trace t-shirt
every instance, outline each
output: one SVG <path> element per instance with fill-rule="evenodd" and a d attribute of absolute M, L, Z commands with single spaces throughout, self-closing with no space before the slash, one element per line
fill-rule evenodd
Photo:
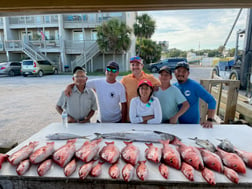
<path fill-rule="evenodd" d="M 75 85 L 72 90 L 72 95 L 69 97 L 66 96 L 63 90 L 60 97 L 57 103 L 57 105 L 63 107 L 61 108 L 65 108 L 68 114 L 68 115 L 72 116 L 75 120 L 82 120 L 86 118 L 91 110 L 97 111 L 97 104 L 95 95 L 93 90 L 85 88 L 83 92 L 81 93 Z"/>
<path fill-rule="evenodd" d="M 119 82 L 117 81 L 114 83 L 109 83 L 104 79 L 94 79 L 92 80 L 88 80 L 86 86 L 89 88 L 93 88 L 96 92 L 98 100 L 101 119 L 101 122 L 111 122 L 115 123 L 120 121 L 122 117 L 121 112 L 121 103 L 125 103 L 126 101 L 125 89 L 123 85 Z"/>
<path fill-rule="evenodd" d="M 159 100 L 161 105 L 162 113 L 162 122 L 165 123 L 179 111 L 178 105 L 181 104 L 186 101 L 186 99 L 177 87 L 173 86 L 171 86 L 165 90 L 162 90 L 160 87 L 159 90 L 154 92 L 154 96 L 156 96 Z"/>
<path fill-rule="evenodd" d="M 147 123 L 153 124 L 157 124 L 161 123 L 162 117 L 161 107 L 158 98 L 154 97 L 151 97 L 151 100 L 147 103 L 143 103 L 140 99 L 140 97 L 136 97 L 131 100 L 130 110 L 129 111 L 129 115 L 131 123 L 142 123 L 143 121 L 143 116 L 154 115 L 154 118 L 147 121 Z"/>
<path fill-rule="evenodd" d="M 199 124 L 200 122 L 200 113 L 199 100 L 201 99 L 205 101 L 208 105 L 208 109 L 215 109 L 216 105 L 216 102 L 213 96 L 205 89 L 198 83 L 196 81 L 189 79 L 184 83 L 180 84 L 181 83 L 175 83 L 174 85 L 179 88 L 182 93 L 185 97 L 189 103 L 190 105 L 189 109 L 179 118 L 179 123 L 194 124 Z"/>

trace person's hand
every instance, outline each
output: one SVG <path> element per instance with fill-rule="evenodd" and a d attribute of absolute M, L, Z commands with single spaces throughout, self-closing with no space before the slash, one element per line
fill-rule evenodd
<path fill-rule="evenodd" d="M 205 121 L 207 122 L 204 122 L 201 124 L 203 128 L 213 128 L 213 122 L 209 121 Z"/>
<path fill-rule="evenodd" d="M 83 120 L 78 122 L 81 123 L 88 123 L 89 121 L 90 120 L 86 118 Z"/>
<path fill-rule="evenodd" d="M 70 97 L 72 93 L 72 89 L 74 85 L 75 84 L 69 84 L 64 91 L 65 95 L 68 97 Z"/>
<path fill-rule="evenodd" d="M 177 124 L 178 120 L 178 117 L 174 116 L 170 118 L 169 121 L 170 124 Z"/>
<path fill-rule="evenodd" d="M 76 121 L 73 117 L 68 115 L 68 123 L 76 123 Z"/>

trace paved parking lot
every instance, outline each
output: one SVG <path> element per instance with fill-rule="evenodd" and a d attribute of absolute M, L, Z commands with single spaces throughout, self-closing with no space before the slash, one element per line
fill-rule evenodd
<path fill-rule="evenodd" d="M 49 75 L 41 78 L 37 77 L 25 77 L 21 76 L 13 77 L 0 77 L 0 146 L 8 146 L 8 145 L 16 142 L 20 143 L 44 127 L 53 122 L 60 122 L 61 118 L 55 109 L 55 105 L 62 91 L 68 83 L 71 83 L 72 79 L 72 75 Z M 191 78 L 198 80 L 210 78 L 210 74 L 211 68 L 196 68 L 191 68 Z M 98 78 L 95 76 L 90 76 L 89 79 Z M 157 77 L 158 77 L 158 74 L 153 74 Z M 176 80 L 173 77 L 173 82 Z M 117 79 L 120 80 L 121 76 Z"/>

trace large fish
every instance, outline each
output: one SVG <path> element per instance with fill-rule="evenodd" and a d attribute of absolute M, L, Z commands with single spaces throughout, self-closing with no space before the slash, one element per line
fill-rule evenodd
<path fill-rule="evenodd" d="M 55 134 L 47 135 L 46 137 L 47 139 L 52 140 L 66 140 L 75 139 L 79 138 L 88 139 L 87 137 L 89 136 L 83 136 L 67 133 L 53 133 Z"/>
<path fill-rule="evenodd" d="M 31 163 L 36 164 L 37 164 L 43 161 L 51 155 L 53 154 L 54 150 L 54 142 L 48 142 L 47 145 L 44 146 L 36 150 L 31 154 L 29 158 Z"/>
<path fill-rule="evenodd" d="M 22 175 L 28 171 L 30 167 L 31 164 L 30 163 L 29 159 L 28 159 L 21 161 L 18 166 L 17 165 L 16 171 L 18 175 Z"/>
<path fill-rule="evenodd" d="M 217 152 L 216 152 L 220 157 L 222 160 L 224 164 L 225 165 L 230 168 L 238 172 L 238 173 L 242 173 L 245 174 L 246 172 L 246 167 L 243 161 L 238 155 L 234 153 L 230 153 L 220 149 L 220 148 L 217 147 Z"/>
<path fill-rule="evenodd" d="M 208 183 L 212 185 L 215 185 L 216 183 L 215 179 L 215 175 L 214 172 L 209 169 L 205 167 L 201 172 L 201 173 L 203 177 L 207 182 Z"/>
<path fill-rule="evenodd" d="M 75 156 L 81 160 L 85 162 L 89 162 L 95 157 L 99 150 L 100 149 L 99 144 L 102 140 L 102 138 L 95 140 L 91 142 L 89 141 L 84 142 L 84 144 L 75 152 Z"/>
<path fill-rule="evenodd" d="M 179 169 L 181 168 L 181 158 L 179 152 L 178 153 L 177 149 L 173 148 L 169 145 L 169 140 L 163 141 L 162 140 L 160 141 L 163 145 L 162 152 L 162 156 L 165 163 L 170 166 L 174 168 Z"/>
<path fill-rule="evenodd" d="M 137 131 L 130 131 L 126 132 L 122 132 L 104 133 L 103 134 L 97 133 L 93 133 L 98 136 L 94 139 L 96 139 L 100 137 L 108 139 L 115 139 L 127 141 L 147 142 L 154 143 L 158 143 L 160 139 L 161 140 L 168 140 L 173 141 L 176 136 L 171 134 L 158 131 L 145 131 L 141 132 Z"/>
<path fill-rule="evenodd" d="M 218 155 L 206 149 L 200 148 L 198 149 L 200 150 L 203 160 L 204 164 L 209 168 L 218 172 L 222 173 L 223 171 L 223 165 L 222 161 Z"/>
<path fill-rule="evenodd" d="M 57 150 L 53 153 L 53 158 L 54 162 L 58 164 L 59 166 L 63 167 L 71 160 L 74 155 L 75 151 L 75 145 L 76 139 L 71 139 L 69 140 L 68 140 L 66 144 Z"/>
<path fill-rule="evenodd" d="M 235 153 L 236 153 L 242 158 L 246 165 L 250 168 L 252 168 L 252 152 L 248 152 L 243 150 L 241 150 L 235 147 Z"/>
<path fill-rule="evenodd" d="M 30 142 L 29 144 L 24 146 L 19 150 L 15 152 L 11 155 L 8 157 L 8 161 L 13 165 L 17 165 L 18 164 L 23 160 L 28 158 L 38 144 L 38 142 L 36 141 L 34 142 Z"/>
<path fill-rule="evenodd" d="M 148 178 L 148 169 L 146 164 L 146 160 L 145 161 L 141 161 L 137 162 L 139 163 L 136 169 L 136 174 L 139 179 L 143 181 L 146 180 L 147 176 Z"/>
<path fill-rule="evenodd" d="M 219 148 L 227 152 L 234 152 L 235 149 L 234 148 L 233 144 L 227 139 L 216 139 L 222 142 L 218 145 Z"/>
<path fill-rule="evenodd" d="M 121 151 L 121 155 L 123 160 L 127 163 L 131 163 L 134 167 L 136 165 L 139 159 L 140 153 L 140 151 L 138 147 L 134 145 L 132 141 L 128 142 L 124 141 L 124 142 L 126 145 Z"/>
<path fill-rule="evenodd" d="M 212 152 L 215 152 L 216 150 L 216 149 L 215 145 L 208 140 L 199 139 L 197 137 L 193 138 L 190 138 L 188 139 L 195 140 L 196 144 L 203 148 L 207 149 Z"/>
<path fill-rule="evenodd" d="M 117 162 L 120 156 L 120 152 L 118 148 L 118 147 L 115 146 L 114 141 L 112 142 L 105 142 L 106 146 L 103 147 L 99 153 L 101 159 L 106 162 L 113 164 L 113 163 Z"/>
<path fill-rule="evenodd" d="M 64 173 L 66 177 L 67 175 L 67 177 L 72 175 L 75 171 L 77 167 L 76 159 L 74 157 L 64 168 Z"/>
<path fill-rule="evenodd" d="M 228 179 L 237 184 L 239 183 L 239 176 L 236 171 L 232 169 L 225 166 L 224 167 L 224 174 Z"/>
<path fill-rule="evenodd" d="M 91 176 L 96 177 L 100 176 L 102 172 L 102 166 L 104 163 L 105 162 L 101 162 L 99 161 L 92 169 L 90 173 Z"/>
<path fill-rule="evenodd" d="M 108 171 L 110 176 L 112 179 L 116 179 L 120 178 L 120 169 L 118 165 L 118 163 L 116 163 L 114 164 L 109 167 L 109 171 Z"/>
<path fill-rule="evenodd" d="M 44 176 L 50 169 L 52 165 L 52 159 L 48 159 L 44 161 L 38 166 L 37 171 L 38 175 L 40 176 Z"/>
<path fill-rule="evenodd" d="M 81 166 L 78 173 L 79 173 L 80 180 L 81 179 L 85 179 L 88 175 L 92 169 L 94 161 L 90 161 L 90 162 L 85 164 Z"/>
<path fill-rule="evenodd" d="M 124 181 L 129 182 L 134 176 L 135 169 L 133 165 L 129 163 L 125 165 L 122 170 L 122 176 L 124 180 Z"/>
<path fill-rule="evenodd" d="M 10 155 L 0 153 L 0 170 L 2 166 L 2 164 L 5 160 L 6 161 L 9 156 Z"/>
<path fill-rule="evenodd" d="M 159 171 L 162 176 L 166 179 L 168 179 L 169 171 L 168 166 L 164 165 L 166 164 L 161 163 L 159 166 Z"/>
<path fill-rule="evenodd" d="M 194 181 L 194 168 L 189 164 L 185 162 L 182 162 L 181 169 L 181 171 L 188 180 L 193 181 Z"/>
<path fill-rule="evenodd" d="M 145 151 L 145 155 L 146 159 L 155 163 L 159 163 L 161 159 L 162 153 L 161 149 L 155 146 L 151 143 L 147 144 L 149 143 L 145 143 L 148 147 Z"/>

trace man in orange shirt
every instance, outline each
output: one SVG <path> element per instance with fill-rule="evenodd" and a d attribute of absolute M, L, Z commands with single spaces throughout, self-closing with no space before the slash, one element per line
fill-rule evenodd
<path fill-rule="evenodd" d="M 125 76 L 121 79 L 121 82 L 124 86 L 126 91 L 127 105 L 127 118 L 129 121 L 129 108 L 131 99 L 138 96 L 137 92 L 137 88 L 139 81 L 143 80 L 141 79 L 146 79 L 150 80 L 154 87 L 156 86 L 160 86 L 160 81 L 150 74 L 146 74 L 143 70 L 144 65 L 141 58 L 139 56 L 135 56 L 130 58 L 130 68 L 132 72 L 132 73 Z"/>

